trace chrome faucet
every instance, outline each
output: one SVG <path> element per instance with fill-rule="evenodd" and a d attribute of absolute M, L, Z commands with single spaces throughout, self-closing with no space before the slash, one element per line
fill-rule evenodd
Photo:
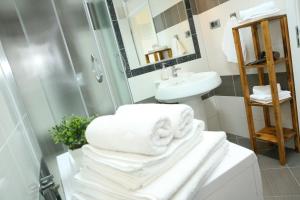
<path fill-rule="evenodd" d="M 172 75 L 172 77 L 178 77 L 178 70 L 181 70 L 181 68 L 179 68 L 174 65 L 174 66 L 171 67 Z"/>

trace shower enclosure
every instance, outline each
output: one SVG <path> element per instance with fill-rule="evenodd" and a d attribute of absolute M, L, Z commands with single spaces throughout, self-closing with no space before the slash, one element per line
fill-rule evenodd
<path fill-rule="evenodd" d="M 25 166 L 31 179 L 34 186 L 25 184 L 25 188 L 29 187 L 36 188 L 38 184 L 39 164 L 43 157 L 59 182 L 56 167 L 56 155 L 66 150 L 60 145 L 54 145 L 48 132 L 51 127 L 60 122 L 63 117 L 73 115 L 80 115 L 84 116 L 113 114 L 118 106 L 133 103 L 127 80 L 114 36 L 112 26 L 108 17 L 107 5 L 104 0 L 85 1 L 81 0 L 1 0 L 0 5 L 0 80 L 1 94 L 5 101 L 0 101 L 2 109 L 0 115 L 0 168 L 7 161 L 5 141 L 2 145 L 3 133 L 13 131 L 13 135 L 21 142 L 25 136 L 27 142 L 22 145 L 12 145 L 11 154 L 20 151 L 21 147 L 33 154 L 23 156 L 36 161 Z M 0 174 L 0 199 L 13 199 L 13 195 L 2 198 L 2 189 L 12 187 L 14 185 L 6 185 L 4 174 Z M 6 113 L 12 114 L 17 113 L 10 126 L 5 126 L 7 118 Z M 10 127 L 15 127 L 19 130 L 17 135 Z M 24 195 L 24 199 L 38 199 L 31 197 Z M 38 194 L 38 189 L 33 191 Z M 11 109 L 6 111 L 4 108 Z"/>

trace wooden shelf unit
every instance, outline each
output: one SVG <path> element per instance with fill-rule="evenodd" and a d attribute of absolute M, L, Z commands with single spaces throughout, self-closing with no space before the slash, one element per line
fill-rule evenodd
<path fill-rule="evenodd" d="M 300 152 L 299 128 L 297 110 L 294 82 L 292 61 L 291 56 L 290 40 L 289 38 L 287 16 L 285 15 L 278 15 L 253 21 L 249 21 L 245 23 L 233 28 L 233 33 L 238 60 L 241 81 L 245 105 L 250 139 L 253 150 L 257 153 L 256 140 L 257 139 L 277 144 L 279 153 L 279 160 L 281 165 L 285 165 L 286 161 L 285 142 L 291 139 L 294 139 L 295 147 L 296 152 Z M 265 84 L 264 75 L 265 69 L 267 70 L 272 94 L 272 103 L 268 104 L 263 104 L 250 100 L 250 96 L 249 85 L 247 77 L 247 69 L 256 68 L 260 86 Z M 239 30 L 243 28 L 251 28 L 253 42 L 256 59 L 258 59 L 261 52 L 260 44 L 260 40 L 258 32 L 258 26 L 260 26 L 262 33 L 263 46 L 266 53 L 266 63 L 254 65 L 246 65 L 243 56 Z M 280 22 L 284 53 L 284 57 L 274 61 L 270 27 L 270 22 L 276 20 Z M 284 63 L 286 67 L 289 91 L 291 92 L 291 98 L 280 100 L 277 88 L 276 67 L 278 63 Z M 265 128 L 258 131 L 255 130 L 252 107 L 255 106 L 259 106 L 263 108 Z M 289 101 L 292 118 L 292 129 L 284 128 L 282 124 L 281 104 Z M 271 126 L 270 113 L 270 107 L 272 107 L 274 111 L 275 125 Z"/>
<path fill-rule="evenodd" d="M 262 63 L 264 64 L 256 64 L 250 65 L 252 64 L 246 64 L 245 67 L 248 68 L 265 68 L 267 65 L 267 63 Z M 276 65 L 279 64 L 284 63 L 286 62 L 286 58 L 281 58 L 279 59 L 274 61 L 275 66 Z"/>

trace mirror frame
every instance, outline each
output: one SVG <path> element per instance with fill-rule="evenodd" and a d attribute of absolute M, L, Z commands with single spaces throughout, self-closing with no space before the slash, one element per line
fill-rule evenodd
<path fill-rule="evenodd" d="M 178 64 L 184 63 L 190 61 L 201 58 L 200 48 L 199 46 L 198 39 L 194 22 L 192 9 L 191 7 L 190 0 L 182 0 L 185 4 L 188 21 L 195 51 L 195 53 L 182 56 L 170 59 L 160 61 L 160 62 L 155 63 L 139 67 L 139 68 L 134 69 L 130 69 L 130 68 L 127 55 L 125 49 L 116 13 L 113 2 L 113 0 L 106 0 L 109 13 L 111 22 L 113 26 L 114 32 L 117 42 L 121 58 L 122 58 L 123 65 L 126 71 L 126 74 L 127 78 L 135 77 L 136 76 L 151 72 L 153 71 L 162 69 L 162 64 L 164 63 L 166 67 L 172 66 Z"/>

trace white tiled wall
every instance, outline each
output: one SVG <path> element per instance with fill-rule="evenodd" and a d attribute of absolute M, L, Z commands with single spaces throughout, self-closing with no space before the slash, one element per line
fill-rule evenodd
<path fill-rule="evenodd" d="M 152 0 L 150 1 L 150 5 L 151 11 L 153 16 L 156 16 L 166 10 L 179 2 L 181 1 L 179 0 Z"/>
<path fill-rule="evenodd" d="M 11 94 L 12 91 L 7 86 L 7 81 L 4 77 L 0 68 L 0 144 L 0 200 L 32 200 L 40 198 L 38 189 L 39 181 L 39 168 L 41 155 L 39 147 L 35 138 L 28 130 L 30 130 L 30 124 L 26 122 L 27 118 L 26 114 L 18 111 L 20 111 L 16 106 L 14 98 Z"/>

